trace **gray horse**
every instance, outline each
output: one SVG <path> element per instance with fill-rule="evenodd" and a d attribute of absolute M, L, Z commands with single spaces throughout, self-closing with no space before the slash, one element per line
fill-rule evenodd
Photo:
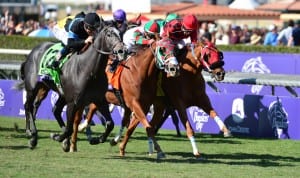
<path fill-rule="evenodd" d="M 116 29 L 112 27 L 102 27 L 95 37 L 94 43 L 90 45 L 84 53 L 80 54 L 73 54 L 67 62 L 62 67 L 59 75 L 60 79 L 60 88 L 53 81 L 39 75 L 39 70 L 42 57 L 44 54 L 54 43 L 48 42 L 43 43 L 34 48 L 28 56 L 26 61 L 21 66 L 21 71 L 22 81 L 16 84 L 15 88 L 20 90 L 25 88 L 27 94 L 26 101 L 24 105 L 26 118 L 26 132 L 31 138 L 29 142 L 30 149 L 36 148 L 38 135 L 35 123 L 36 114 L 41 103 L 45 98 L 50 90 L 53 90 L 59 93 L 59 102 L 67 105 L 67 124 L 62 134 L 55 137 L 56 141 L 63 142 L 63 151 L 77 151 L 76 141 L 74 135 L 75 133 L 77 136 L 77 129 L 84 107 L 90 103 L 94 103 L 101 108 L 101 112 L 108 121 L 106 129 L 102 136 L 102 140 L 105 140 L 114 127 L 114 124 L 109 111 L 108 105 L 105 99 L 105 92 L 107 91 L 108 83 L 105 71 L 109 55 L 114 55 L 117 60 L 123 60 L 125 56 L 124 45 Z M 63 128 L 64 123 L 61 117 L 57 119 L 59 124 Z M 71 141 L 70 145 L 70 137 L 72 134 Z"/>

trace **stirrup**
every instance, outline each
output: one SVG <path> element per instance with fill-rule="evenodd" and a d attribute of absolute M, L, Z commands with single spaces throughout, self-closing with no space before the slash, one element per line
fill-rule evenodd
<path fill-rule="evenodd" d="M 60 62 L 60 61 L 55 60 L 53 61 L 52 62 L 48 64 L 48 66 L 50 69 L 57 70 L 59 68 Z"/>
<path fill-rule="evenodd" d="M 110 69 L 109 69 L 111 73 L 114 73 L 116 70 L 119 63 L 119 61 L 117 60 L 113 60 L 113 61 L 110 65 Z"/>

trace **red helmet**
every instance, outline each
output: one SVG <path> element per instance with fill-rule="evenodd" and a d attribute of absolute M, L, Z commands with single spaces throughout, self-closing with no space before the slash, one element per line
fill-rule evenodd
<path fill-rule="evenodd" d="M 198 27 L 198 22 L 197 18 L 193 15 L 189 14 L 191 15 L 187 15 L 183 17 L 183 26 L 185 30 L 196 30 Z"/>

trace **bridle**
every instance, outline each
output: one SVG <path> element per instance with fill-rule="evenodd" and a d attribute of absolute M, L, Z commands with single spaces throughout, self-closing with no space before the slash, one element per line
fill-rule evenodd
<path fill-rule="evenodd" d="M 204 59 L 206 58 L 205 54 L 206 56 L 205 52 L 203 55 L 202 51 L 206 49 L 210 50 L 209 51 L 213 50 L 215 52 L 219 54 L 221 52 L 217 51 L 217 49 L 210 47 L 207 45 L 200 45 L 202 46 L 201 51 L 201 55 L 200 59 L 196 58 L 195 60 L 199 61 L 204 67 L 205 69 L 208 73 L 212 73 L 213 71 L 210 66 L 208 62 L 208 59 Z"/>
<path fill-rule="evenodd" d="M 99 49 L 96 47 L 94 41 L 92 45 L 92 46 L 98 53 L 107 55 L 114 54 L 118 54 L 120 53 L 120 49 L 119 51 L 105 51 L 101 49 Z M 103 28 L 102 28 L 100 32 L 99 31 L 97 35 L 103 35 L 101 36 L 105 35 L 106 37 L 107 32 L 112 32 L 112 30 L 108 31 L 110 30 L 108 29 L 112 27 L 107 26 Z M 113 46 L 112 49 L 114 49 L 119 43 L 120 42 L 116 41 L 115 44 L 111 45 Z M 100 45 L 101 47 L 104 46 L 104 40 L 102 40 L 102 44 Z M 118 36 L 120 40 L 121 42 L 121 40 L 120 36 Z M 102 34 L 103 33 L 105 34 Z"/>

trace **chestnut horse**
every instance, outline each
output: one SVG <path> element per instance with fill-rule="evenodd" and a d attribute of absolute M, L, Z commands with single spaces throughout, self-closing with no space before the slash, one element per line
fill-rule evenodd
<path fill-rule="evenodd" d="M 187 135 L 191 142 L 194 156 L 200 157 L 200 153 L 197 148 L 194 136 L 194 132 L 188 119 L 186 109 L 191 106 L 197 106 L 201 108 L 215 120 L 220 128 L 223 132 L 225 137 L 230 136 L 230 131 L 226 127 L 221 119 L 218 117 L 216 112 L 213 108 L 205 91 L 205 81 L 201 73 L 203 69 L 209 72 L 215 80 L 220 81 L 224 79 L 225 73 L 223 66 L 224 64 L 222 52 L 218 51 L 216 47 L 212 44 L 203 45 L 199 43 L 194 52 L 197 59 L 194 58 L 191 51 L 189 50 L 186 56 L 184 53 L 178 56 L 181 68 L 181 73 L 179 77 L 173 78 L 168 78 L 163 74 L 161 85 L 163 90 L 170 101 L 170 102 L 178 112 L 182 123 L 186 129 Z M 157 101 L 153 103 L 154 107 L 154 114 L 150 124 L 154 127 L 158 125 L 161 121 L 165 107 L 161 107 L 160 102 Z M 122 126 L 118 135 L 116 135 L 115 139 L 111 141 L 111 145 L 115 145 L 121 136 L 123 129 L 131 118 L 124 114 Z M 140 123 L 136 120 L 132 120 L 128 129 L 131 134 L 134 128 Z M 151 145 L 149 145 L 149 154 L 153 154 L 153 150 Z"/>
<path fill-rule="evenodd" d="M 47 42 L 35 47 L 28 56 L 26 61 L 21 66 L 22 81 L 14 86 L 18 89 L 25 89 L 27 93 L 26 101 L 24 105 L 26 118 L 26 131 L 32 137 L 29 143 L 31 148 L 36 148 L 38 135 L 35 123 L 37 111 L 41 103 L 46 96 L 50 89 L 59 92 L 62 98 L 62 105 L 67 104 L 67 125 L 63 134 L 59 135 L 55 138 L 58 142 L 63 142 L 63 151 L 77 151 L 76 141 L 78 124 L 79 124 L 84 107 L 92 102 L 102 109 L 102 113 L 111 121 L 104 134 L 104 137 L 107 137 L 113 128 L 114 124 L 111 118 L 106 100 L 104 96 L 107 89 L 108 83 L 105 71 L 109 55 L 115 53 L 121 61 L 124 57 L 124 51 L 125 47 L 116 29 L 114 28 L 106 26 L 98 30 L 100 30 L 95 37 L 94 43 L 90 45 L 84 53 L 80 54 L 73 54 L 67 62 L 62 66 L 60 78 L 61 80 L 62 93 L 52 80 L 46 79 L 40 80 L 39 73 L 38 73 L 42 57 L 45 52 L 51 53 L 48 50 L 54 43 Z M 70 142 L 70 137 L 72 134 L 71 143 Z"/>
<path fill-rule="evenodd" d="M 146 130 L 148 138 L 154 145 L 158 153 L 156 158 L 163 158 L 164 154 L 160 147 L 155 138 L 155 134 L 154 130 L 149 123 L 146 117 L 148 111 L 156 96 L 156 92 L 158 77 L 161 70 L 157 66 L 157 60 L 155 52 L 156 46 L 155 42 L 149 46 L 139 46 L 137 50 L 135 55 L 131 56 L 123 65 L 125 66 L 120 76 L 120 89 L 122 97 L 121 102 L 116 96 L 114 92 L 110 90 L 106 93 L 106 100 L 110 103 L 122 106 L 125 110 L 125 115 L 129 118 L 131 113 L 131 116 L 137 119 L 143 125 Z M 167 76 L 172 78 L 179 75 L 179 66 L 171 64 L 164 64 L 165 69 L 164 70 Z M 119 146 L 120 150 L 120 155 L 123 156 L 125 155 L 125 148 L 130 135 L 133 133 L 127 132 L 123 141 Z M 89 123 L 91 119 L 93 114 L 97 108 L 95 105 L 91 104 L 89 108 L 89 112 L 87 115 L 87 123 Z M 175 58 L 171 55 L 167 55 L 171 58 Z M 160 62 L 165 62 L 169 61 L 168 59 Z M 124 124 L 126 124 L 124 120 Z"/>
<path fill-rule="evenodd" d="M 174 107 L 178 112 L 182 123 L 186 130 L 187 136 L 190 140 L 192 145 L 193 153 L 196 157 L 200 157 L 199 152 L 195 142 L 194 132 L 188 119 L 186 109 L 192 106 L 196 106 L 204 110 L 209 116 L 215 120 L 220 129 L 223 133 L 225 138 L 231 136 L 230 132 L 219 117 L 216 112 L 213 108 L 211 104 L 210 100 L 206 92 L 205 86 L 205 81 L 201 73 L 203 69 L 204 69 L 211 73 L 212 77 L 216 79 L 214 80 L 220 81 L 224 79 L 225 73 L 223 66 L 224 64 L 223 59 L 223 55 L 213 44 L 208 44 L 203 46 L 199 45 L 195 50 L 195 54 L 199 60 L 195 60 L 190 51 L 186 57 L 181 60 L 181 75 L 176 78 L 170 78 L 162 77 L 162 87 L 165 93 Z M 154 107 L 154 113 L 153 117 L 151 121 L 151 125 L 158 125 L 161 121 L 160 122 L 164 109 L 165 108 L 160 108 Z"/>

